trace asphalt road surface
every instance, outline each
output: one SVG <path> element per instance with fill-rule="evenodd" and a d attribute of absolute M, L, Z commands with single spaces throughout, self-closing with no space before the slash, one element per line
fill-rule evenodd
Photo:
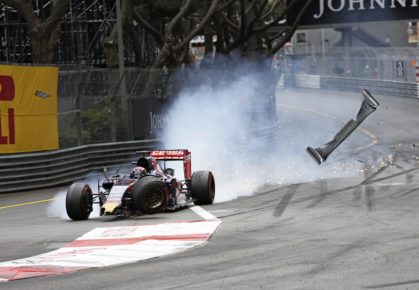
<path fill-rule="evenodd" d="M 0 284 L 0 289 L 243 289 L 419 289 L 419 178 L 418 174 L 419 164 L 419 133 L 419 101 L 412 99 L 381 96 L 376 96 L 381 105 L 356 134 L 330 157 L 331 163 L 348 158 L 358 161 L 362 170 L 352 176 L 276 186 L 265 186 L 253 195 L 203 207 L 223 222 L 207 245 L 178 254 L 120 266 L 83 271 L 64 275 L 21 280 Z M 46 252 L 60 247 L 96 227 L 107 226 L 133 225 L 180 220 L 201 219 L 189 209 L 176 212 L 129 219 L 97 218 L 82 222 L 74 222 L 46 215 L 49 200 L 64 187 L 27 193 L 0 195 L 0 261 L 22 258 Z M 361 94 L 299 90 L 278 92 L 278 106 L 282 123 L 292 127 L 309 127 L 322 132 L 316 144 L 310 143 L 303 146 L 317 146 L 328 141 L 342 124 L 355 116 L 361 101 Z M 298 132 L 285 128 L 288 140 L 299 143 Z M 318 120 L 329 119 L 330 128 Z"/>

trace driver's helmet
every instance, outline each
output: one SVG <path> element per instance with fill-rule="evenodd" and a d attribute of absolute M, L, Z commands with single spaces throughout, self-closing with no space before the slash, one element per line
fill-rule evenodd
<path fill-rule="evenodd" d="M 134 168 L 131 174 L 131 177 L 134 178 L 138 178 L 138 179 L 146 175 L 146 169 L 144 167 L 138 166 Z"/>

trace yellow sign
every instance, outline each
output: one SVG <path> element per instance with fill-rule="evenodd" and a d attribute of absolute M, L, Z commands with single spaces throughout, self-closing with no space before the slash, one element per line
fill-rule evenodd
<path fill-rule="evenodd" d="M 57 101 L 58 67 L 17 66 L 0 65 L 0 154 L 7 153 L 27 152 L 58 149 L 58 134 Z"/>

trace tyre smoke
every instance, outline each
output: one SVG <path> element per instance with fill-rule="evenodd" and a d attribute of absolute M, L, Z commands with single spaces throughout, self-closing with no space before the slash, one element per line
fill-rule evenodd
<path fill-rule="evenodd" d="M 249 195 L 266 186 L 286 185 L 299 182 L 308 182 L 320 179 L 351 175 L 358 172 L 360 165 L 356 158 L 348 157 L 341 160 L 331 160 L 320 167 L 305 152 L 306 146 L 317 146 L 329 141 L 342 125 L 345 118 L 356 114 L 361 98 L 344 100 L 336 98 L 330 100 L 328 105 L 336 115 L 342 114 L 343 118 L 334 118 L 316 113 L 320 106 L 305 101 L 310 98 L 310 92 L 287 94 L 289 106 L 280 102 L 288 101 L 281 97 L 282 92 L 276 91 L 277 80 L 269 69 L 263 68 L 265 73 L 261 73 L 261 64 L 247 64 L 230 65 L 227 70 L 204 71 L 197 81 L 192 81 L 180 92 L 168 111 L 169 123 L 160 138 L 165 141 L 165 148 L 185 148 L 192 152 L 192 171 L 208 170 L 214 173 L 216 184 L 216 202 L 228 201 L 240 196 Z M 277 130 L 268 137 L 259 135 L 257 129 L 277 125 Z M 276 94 L 277 101 L 269 103 L 269 99 Z M 278 109 L 278 119 L 271 114 Z M 341 103 L 346 101 L 346 106 L 342 108 Z M 276 136 L 280 141 L 273 142 Z M 246 133 L 255 130 L 252 134 Z"/>

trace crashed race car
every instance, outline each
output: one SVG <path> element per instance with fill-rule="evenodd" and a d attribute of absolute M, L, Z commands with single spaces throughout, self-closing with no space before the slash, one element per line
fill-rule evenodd
<path fill-rule="evenodd" d="M 209 171 L 197 171 L 192 174 L 191 163 L 191 153 L 187 150 L 158 150 L 154 151 L 138 151 L 137 153 L 143 155 L 134 163 L 135 167 L 130 174 L 122 177 L 118 174 L 106 179 L 100 186 L 98 182 L 98 193 L 93 193 L 91 188 L 88 184 L 80 183 L 73 183 L 67 191 L 66 200 L 66 210 L 69 217 L 73 220 L 87 220 L 93 209 L 93 204 L 100 204 L 100 215 L 110 215 L 126 217 L 136 216 L 144 214 L 155 214 L 167 210 L 175 210 L 192 204 L 201 205 L 212 204 L 215 196 L 215 183 L 213 174 Z M 166 164 L 171 161 L 182 162 L 184 179 L 180 180 L 174 177 L 174 168 L 166 168 Z"/>

